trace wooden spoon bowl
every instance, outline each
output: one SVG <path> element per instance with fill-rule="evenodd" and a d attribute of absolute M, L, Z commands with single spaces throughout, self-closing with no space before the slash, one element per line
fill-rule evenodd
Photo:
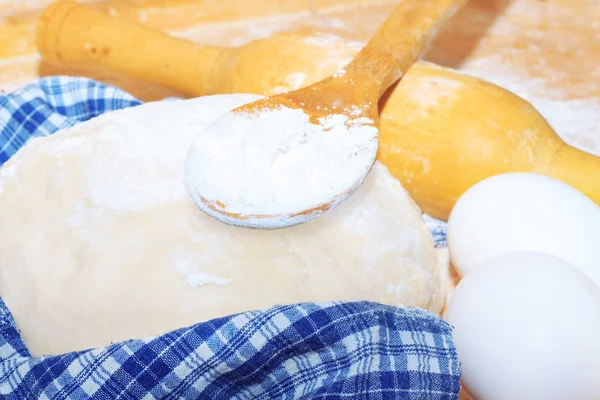
<path fill-rule="evenodd" d="M 419 58 L 442 25 L 466 2 L 462 0 L 403 0 L 380 27 L 370 41 L 348 65 L 334 75 L 312 85 L 292 92 L 269 97 L 236 109 L 210 126 L 196 138 L 186 159 L 186 183 L 193 200 L 201 210 L 225 223 L 237 226 L 266 229 L 283 228 L 307 221 L 338 205 L 355 192 L 371 169 L 377 155 L 377 138 L 379 123 L 379 98 L 395 82 L 405 74 L 413 63 Z M 260 141 L 267 150 L 280 144 L 269 136 L 265 139 L 253 132 L 244 133 L 240 139 L 233 141 L 225 141 L 222 136 L 232 129 L 232 118 L 243 119 L 248 115 L 262 115 L 281 108 L 302 111 L 315 126 L 320 126 L 320 119 L 333 115 L 341 115 L 351 122 L 345 135 L 361 141 L 354 147 L 343 147 L 345 160 L 351 160 L 343 181 L 335 169 L 325 168 L 315 157 L 297 161 L 306 175 L 320 174 L 320 187 L 305 188 L 295 196 L 311 196 L 310 203 L 302 202 L 304 209 L 298 209 L 296 203 L 287 205 L 276 213 L 267 208 L 257 209 L 256 205 L 245 206 L 245 202 L 236 202 L 235 212 L 226 198 L 240 197 L 241 185 L 226 185 L 224 181 L 239 181 L 225 176 L 220 181 L 212 176 L 235 168 L 241 177 L 254 163 L 243 165 L 233 158 L 247 149 L 245 138 L 252 137 L 252 141 Z M 259 181 L 270 182 L 269 176 L 259 176 Z M 294 179 L 294 169 L 290 169 L 288 182 Z M 280 210 L 282 201 L 279 196 L 274 196 L 278 205 Z M 324 135 L 327 129 L 323 127 L 316 135 Z M 210 137 L 218 137 L 220 144 L 210 146 L 216 142 Z M 222 148 L 220 143 L 225 143 L 234 148 Z M 232 158 L 224 161 L 227 153 L 233 153 Z M 224 198 L 211 197 L 207 192 Z M 305 133 L 306 138 L 315 137 Z M 261 172 L 249 171 L 254 175 Z M 262 130 L 271 129 L 267 125 Z M 263 157 L 260 153 L 253 157 Z"/>

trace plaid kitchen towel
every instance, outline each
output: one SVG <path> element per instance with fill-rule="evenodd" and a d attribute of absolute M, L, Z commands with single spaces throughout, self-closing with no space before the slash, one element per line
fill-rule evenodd
<path fill-rule="evenodd" d="M 365 302 L 308 303 L 282 306 L 225 317 L 178 330 L 153 338 L 131 340 L 100 348 L 38 358 L 32 357 L 23 342 L 9 310 L 0 297 L 0 399 L 279 399 L 458 399 L 460 369 L 451 335 L 451 327 L 436 315 L 417 309 L 403 309 Z M 0 166 L 33 136 L 43 136 L 112 110 L 139 105 L 141 101 L 118 89 L 88 79 L 68 77 L 51 77 L 38 80 L 11 94 L 0 96 Z M 444 227 L 427 220 L 438 245 L 443 245 Z"/>
<path fill-rule="evenodd" d="M 369 302 L 337 302 L 323 304 L 305 303 L 274 307 L 266 310 L 249 312 L 218 319 L 173 331 L 151 339 L 126 341 L 106 347 L 56 356 L 32 358 L 20 338 L 11 316 L 4 304 L 0 303 L 0 396 L 4 399 L 317 399 L 458 399 L 460 370 L 449 326 L 436 315 L 419 309 L 402 309 Z"/>
<path fill-rule="evenodd" d="M 29 138 L 37 136 L 47 136 L 61 129 L 66 128 L 104 113 L 110 111 L 138 105 L 142 102 L 120 89 L 88 79 L 58 76 L 40 79 L 8 95 L 0 95 L 0 166 L 4 163 L 22 147 Z"/>

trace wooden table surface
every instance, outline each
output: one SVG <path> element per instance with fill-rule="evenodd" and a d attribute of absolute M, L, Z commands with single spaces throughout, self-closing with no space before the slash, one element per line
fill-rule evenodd
<path fill-rule="evenodd" d="M 427 60 L 481 77 L 513 91 L 531 102 L 543 114 L 566 141 L 591 152 L 600 153 L 600 28 L 600 0 L 472 0 L 439 36 L 426 56 Z M 236 46 L 284 31 L 316 31 L 335 34 L 348 39 L 366 41 L 396 4 L 397 0 L 255 0 L 251 2 L 239 0 L 79 0 L 91 4 L 120 17 L 164 30 L 175 36 L 189 39 L 200 43 L 224 46 Z M 42 63 L 34 45 L 35 22 L 42 8 L 52 0 L 0 0 L 0 89 L 11 90 L 37 77 L 52 74 L 76 74 L 78 73 Z M 92 76 L 122 87 L 145 100 L 152 100 L 175 94 L 167 89 L 117 81 L 110 77 Z"/>

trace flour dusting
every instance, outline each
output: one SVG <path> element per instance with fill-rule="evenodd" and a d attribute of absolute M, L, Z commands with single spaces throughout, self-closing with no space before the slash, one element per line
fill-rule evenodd
<path fill-rule="evenodd" d="M 358 41 L 346 40 L 338 36 L 326 34 L 318 33 L 313 33 L 312 35 L 302 39 L 303 42 L 316 46 L 328 48 L 336 48 L 343 47 L 357 53 L 364 47 L 364 43 Z"/>
<path fill-rule="evenodd" d="M 200 266 L 196 262 L 195 258 L 189 257 L 178 257 L 171 260 L 170 263 L 185 279 L 186 284 L 191 288 L 195 288 L 206 285 L 226 286 L 233 282 L 233 279 L 223 277 L 211 274 L 200 270 Z"/>
<path fill-rule="evenodd" d="M 318 119 L 318 123 L 311 123 L 308 116 L 303 110 L 283 107 L 257 113 L 237 112 L 229 114 L 197 136 L 186 159 L 185 177 L 189 192 L 196 203 L 202 202 L 200 196 L 212 202 L 221 201 L 226 212 L 250 215 L 267 215 L 297 213 L 328 202 L 338 195 L 352 188 L 373 163 L 376 152 L 378 129 L 370 119 L 360 116 L 364 113 L 359 109 L 347 110 L 346 114 L 334 114 Z"/>
<path fill-rule="evenodd" d="M 10 179 L 10 180 L 14 180 L 16 176 L 17 170 L 15 164 L 11 163 L 5 163 L 0 169 L 0 195 L 3 193 L 4 189 L 4 183 Z"/>
<path fill-rule="evenodd" d="M 285 82 L 285 83 L 291 87 L 298 88 L 303 84 L 306 79 L 306 74 L 302 72 L 298 72 L 290 74 L 286 77 Z"/>

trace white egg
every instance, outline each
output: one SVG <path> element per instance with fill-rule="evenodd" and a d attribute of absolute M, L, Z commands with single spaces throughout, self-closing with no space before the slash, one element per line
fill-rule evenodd
<path fill-rule="evenodd" d="M 503 254 L 484 261 L 460 281 L 449 302 L 445 318 L 454 328 L 454 341 L 462 368 L 462 384 L 472 397 L 479 400 L 576 400 L 600 400 L 600 288 L 579 269 L 554 256 L 538 252 L 518 251 Z"/>
<path fill-rule="evenodd" d="M 452 263 L 461 277 L 465 276 L 474 266 L 490 257 L 510 251 L 527 250 L 543 252 L 557 256 L 579 267 L 600 286 L 600 207 L 585 195 L 568 185 L 552 178 L 532 173 L 508 173 L 490 177 L 472 186 L 457 201 L 449 217 L 447 229 L 447 240 Z"/>

